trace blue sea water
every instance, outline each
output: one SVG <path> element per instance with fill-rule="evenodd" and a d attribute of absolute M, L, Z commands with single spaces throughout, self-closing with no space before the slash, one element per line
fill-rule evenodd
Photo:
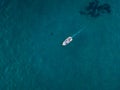
<path fill-rule="evenodd" d="M 120 90 L 120 24 L 120 8 L 119 10 L 120 0 L 99 0 L 102 2 L 109 3 L 112 9 L 112 13 L 103 15 L 98 18 L 93 18 L 88 16 L 80 15 L 79 11 L 83 9 L 91 0 L 0 0 L 0 90 Z M 77 35 L 69 45 L 64 47 L 62 45 L 63 40 L 69 36 L 74 34 L 84 28 L 86 28 L 82 32 Z"/>

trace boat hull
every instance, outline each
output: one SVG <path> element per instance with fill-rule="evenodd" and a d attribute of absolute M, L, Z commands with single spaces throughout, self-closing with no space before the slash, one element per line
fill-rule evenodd
<path fill-rule="evenodd" d="M 64 40 L 62 44 L 62 46 L 66 46 L 67 45 L 73 40 L 71 36 L 70 36 Z"/>

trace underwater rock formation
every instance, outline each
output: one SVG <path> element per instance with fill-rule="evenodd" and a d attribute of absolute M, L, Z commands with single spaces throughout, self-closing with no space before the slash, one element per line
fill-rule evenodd
<path fill-rule="evenodd" d="M 83 15 L 88 15 L 92 17 L 98 17 L 103 14 L 107 13 L 111 13 L 111 6 L 110 5 L 106 3 L 104 4 L 99 4 L 101 3 L 97 0 L 93 0 L 95 1 L 89 2 L 88 6 L 85 7 L 84 11 L 80 11 L 80 14 Z"/>

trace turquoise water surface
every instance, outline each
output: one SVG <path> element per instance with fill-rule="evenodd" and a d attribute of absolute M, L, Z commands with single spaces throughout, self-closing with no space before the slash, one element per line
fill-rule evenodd
<path fill-rule="evenodd" d="M 80 15 L 79 11 L 83 9 L 91 0 L 0 0 L 0 90 L 120 90 L 120 24 L 120 8 L 119 10 L 120 0 L 100 0 L 101 3 L 105 2 L 111 5 L 112 12 L 109 14 L 104 14 L 97 18 L 93 18 L 88 16 Z M 76 33 L 77 31 L 84 29 L 81 33 L 78 34 L 68 46 L 63 47 L 62 44 L 65 38 Z"/>

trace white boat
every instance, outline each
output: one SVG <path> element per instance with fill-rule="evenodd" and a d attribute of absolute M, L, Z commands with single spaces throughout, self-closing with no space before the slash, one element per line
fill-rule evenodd
<path fill-rule="evenodd" d="M 66 46 L 67 45 L 73 40 L 71 36 L 70 36 L 64 40 L 62 44 L 62 46 Z"/>
<path fill-rule="evenodd" d="M 85 28 L 84 27 L 81 31 L 81 29 L 77 32 L 71 36 L 68 37 L 63 41 L 62 46 L 66 46 L 67 45 L 71 42 L 72 42 L 73 38 L 75 37 L 82 32 Z"/>

